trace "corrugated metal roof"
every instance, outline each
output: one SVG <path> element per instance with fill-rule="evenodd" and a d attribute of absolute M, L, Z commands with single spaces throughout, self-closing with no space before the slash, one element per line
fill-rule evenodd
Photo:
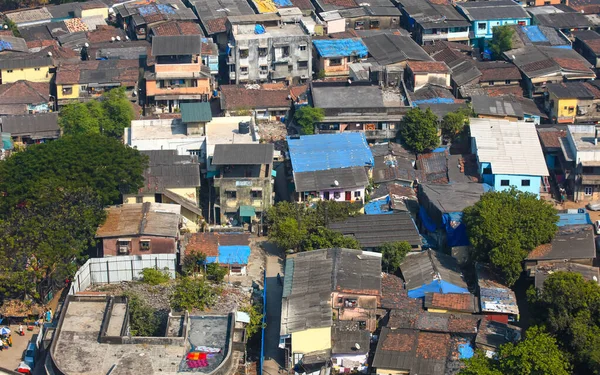
<path fill-rule="evenodd" d="M 212 120 L 212 114 L 209 102 L 192 102 L 190 103 L 180 103 L 180 109 L 182 116 L 182 123 L 204 122 L 208 122 Z"/>
<path fill-rule="evenodd" d="M 201 35 L 174 35 L 172 36 L 156 36 L 152 38 L 152 56 L 165 56 L 188 55 L 197 55 L 201 54 Z"/>
<path fill-rule="evenodd" d="M 297 192 L 319 191 L 329 189 L 362 188 L 367 186 L 369 183 L 368 177 L 364 167 L 351 167 L 347 168 L 338 168 L 327 170 L 294 173 L 294 180 Z"/>
<path fill-rule="evenodd" d="M 499 119 L 488 119 L 470 118 L 470 125 L 471 137 L 475 139 L 476 152 L 480 163 L 490 162 L 493 174 L 523 175 L 534 176 L 548 176 L 549 174 L 534 123 L 515 122 Z"/>
<path fill-rule="evenodd" d="M 321 134 L 287 138 L 290 156 L 294 173 L 301 172 L 324 170 L 336 168 L 343 168 L 357 166 L 374 166 L 374 160 L 371 152 L 368 146 L 364 133 L 351 132 L 335 134 Z"/>
<path fill-rule="evenodd" d="M 273 144 L 217 144 L 215 147 L 212 163 L 214 165 L 246 165 L 267 164 L 271 164 L 273 160 L 274 147 Z"/>

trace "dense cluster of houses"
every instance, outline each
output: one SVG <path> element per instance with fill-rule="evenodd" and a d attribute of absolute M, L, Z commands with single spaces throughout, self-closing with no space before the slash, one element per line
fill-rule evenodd
<path fill-rule="evenodd" d="M 94 0 L 5 12 L 0 36 L 0 121 L 2 155 L 24 146 L 61 137 L 58 114 L 66 104 L 99 100 L 106 91 L 123 87 L 137 114 L 124 133 L 123 142 L 149 157 L 142 189 L 123 195 L 123 204 L 107 208 L 107 221 L 97 230 L 97 257 L 175 253 L 181 263 L 188 254 L 199 252 L 234 275 L 245 275 L 250 258 L 249 232 L 263 233 L 265 212 L 278 200 L 287 200 L 308 206 L 317 201 L 361 202 L 365 214 L 326 224 L 330 230 L 355 238 L 363 250 L 325 249 L 290 255 L 285 262 L 279 347 L 296 373 L 363 372 L 370 366 L 379 374 L 452 374 L 460 368 L 460 360 L 472 356 L 474 347 L 492 353 L 502 344 L 520 339 L 519 312 L 515 294 L 481 264 L 471 271 L 475 280 L 465 278 L 461 270 L 468 256 L 469 240 L 462 220 L 463 210 L 476 203 L 485 192 L 516 188 L 542 198 L 583 202 L 600 199 L 600 83 L 596 76 L 600 63 L 600 0 L 496 1 L 374 0 L 364 3 L 353 0 Z M 523 267 L 538 289 L 555 270 L 576 271 L 591 281 L 599 279 L 593 225 L 585 211 L 562 211 L 556 239 L 531 251 Z M 440 122 L 445 114 L 467 108 L 471 111 L 469 140 L 452 151 L 448 144 L 419 155 L 404 149 L 398 136 L 404 115 L 413 108 L 430 109 Z M 399 241 L 409 242 L 411 250 L 400 267 L 401 278 L 382 272 L 381 245 Z M 322 109 L 324 115 L 314 123 L 313 134 L 304 136 L 291 118 L 304 105 Z M 489 44 L 498 25 L 512 29 L 511 47 L 494 57 Z"/>

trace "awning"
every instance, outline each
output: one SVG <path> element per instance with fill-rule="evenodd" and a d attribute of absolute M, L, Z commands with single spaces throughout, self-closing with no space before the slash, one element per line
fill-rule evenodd
<path fill-rule="evenodd" d="M 255 209 L 253 206 L 241 205 L 239 209 L 239 216 L 242 217 L 254 217 L 255 215 Z"/>

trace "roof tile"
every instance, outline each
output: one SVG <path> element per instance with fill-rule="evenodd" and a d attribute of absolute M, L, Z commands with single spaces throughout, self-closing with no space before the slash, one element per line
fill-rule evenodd
<path fill-rule="evenodd" d="M 407 64 L 413 72 L 418 73 L 449 73 L 450 71 L 449 67 L 445 63 L 441 61 L 411 61 Z"/>

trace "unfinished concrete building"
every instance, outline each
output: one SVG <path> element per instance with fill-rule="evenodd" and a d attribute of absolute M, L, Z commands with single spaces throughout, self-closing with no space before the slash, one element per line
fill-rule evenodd
<path fill-rule="evenodd" d="M 254 83 L 272 81 L 286 81 L 290 83 L 304 82 L 312 75 L 311 41 L 310 37 L 300 23 L 302 16 L 282 18 L 279 14 L 270 13 L 244 16 L 233 16 L 228 18 L 229 49 L 228 62 L 230 83 Z"/>

